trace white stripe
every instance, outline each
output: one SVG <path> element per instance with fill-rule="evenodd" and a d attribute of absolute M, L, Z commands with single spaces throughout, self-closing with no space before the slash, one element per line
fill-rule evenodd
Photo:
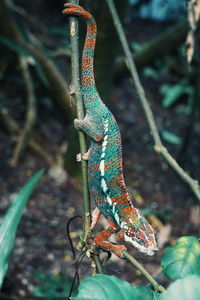
<path fill-rule="evenodd" d="M 101 176 L 102 176 L 101 181 L 101 187 L 104 193 L 106 193 L 108 192 L 108 188 L 106 182 L 104 178 L 105 172 L 105 162 L 104 157 L 105 159 L 105 154 L 108 142 L 108 136 L 106 133 L 108 132 L 108 128 L 109 124 L 107 119 L 104 123 L 104 136 L 102 146 L 102 150 L 100 158 L 100 163 L 99 168 Z M 112 208 L 112 212 L 114 216 L 117 223 L 119 224 L 120 222 L 118 213 L 116 211 L 116 206 L 115 208 L 116 202 L 112 204 L 112 201 L 108 194 L 107 193 L 106 197 L 109 204 Z"/>
<path fill-rule="evenodd" d="M 102 178 L 101 181 L 101 186 L 103 190 L 104 193 L 106 193 L 108 189 L 104 178 Z"/>
<path fill-rule="evenodd" d="M 107 195 L 107 199 L 108 203 L 112 206 L 112 202 L 111 198 Z"/>
<path fill-rule="evenodd" d="M 104 159 L 102 159 L 100 163 L 100 166 L 99 167 L 101 175 L 104 176 L 105 172 L 105 168 Z"/>

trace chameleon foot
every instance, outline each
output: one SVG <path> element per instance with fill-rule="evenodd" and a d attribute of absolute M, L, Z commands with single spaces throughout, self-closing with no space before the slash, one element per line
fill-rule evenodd
<path fill-rule="evenodd" d="M 76 160 L 77 162 L 81 162 L 83 160 L 87 161 L 88 160 L 89 152 L 90 151 L 86 152 L 82 157 L 81 154 L 82 153 L 78 153 L 76 156 Z"/>
<path fill-rule="evenodd" d="M 116 254 L 115 255 L 119 257 L 120 258 L 124 258 L 123 253 L 121 252 L 126 251 L 127 251 L 127 248 L 123 245 L 117 245 L 119 246 L 114 246 L 114 249 L 111 251 Z"/>
<path fill-rule="evenodd" d="M 94 240 L 95 244 L 107 251 L 109 251 L 115 254 L 120 258 L 124 258 L 123 257 L 122 251 L 127 251 L 126 247 L 123 245 L 113 245 L 108 239 L 113 233 L 118 232 L 119 228 L 115 226 L 112 222 L 108 229 L 104 230 L 97 235 Z"/>

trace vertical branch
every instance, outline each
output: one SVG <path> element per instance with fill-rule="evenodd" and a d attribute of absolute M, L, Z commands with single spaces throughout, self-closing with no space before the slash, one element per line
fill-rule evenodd
<path fill-rule="evenodd" d="M 19 137 L 19 138 L 18 142 L 14 150 L 13 156 L 11 160 L 12 165 L 15 166 L 17 165 L 19 159 L 23 152 L 25 148 L 28 144 L 31 138 L 31 136 L 32 130 L 36 122 L 37 116 L 37 105 L 35 96 L 34 91 L 33 83 L 31 77 L 27 60 L 24 56 L 19 56 L 20 66 L 26 89 L 27 103 L 26 119 L 24 127 Z"/>
<path fill-rule="evenodd" d="M 153 115 L 151 108 L 146 97 L 145 92 L 140 81 L 128 44 L 125 34 L 114 4 L 113 0 L 106 0 L 109 8 L 118 34 L 124 51 L 125 52 L 127 65 L 129 69 L 137 92 L 146 117 L 152 135 L 154 140 L 154 147 L 155 151 L 161 154 L 167 162 L 176 172 L 182 179 L 184 181 L 188 184 L 195 195 L 200 202 L 200 187 L 198 181 L 192 178 L 180 167 L 176 161 L 170 154 L 166 148 L 164 147 L 160 138 L 156 124 Z"/>
<path fill-rule="evenodd" d="M 70 16 L 69 20 L 70 24 L 70 33 L 71 47 L 72 51 L 71 52 L 71 75 L 72 79 L 71 86 L 71 95 L 74 100 L 76 104 L 77 118 L 82 120 L 84 117 L 84 108 L 82 100 L 80 84 L 80 77 L 79 52 L 78 21 L 76 17 Z M 91 217 L 90 212 L 90 200 L 88 186 L 87 167 L 87 163 L 84 159 L 81 162 L 82 175 L 83 193 L 83 203 L 84 217 L 83 234 L 82 238 L 84 244 L 85 243 L 89 234 L 90 230 Z M 81 131 L 78 131 L 81 155 L 87 152 L 87 148 L 86 137 L 85 133 Z M 72 3 L 77 5 L 79 1 L 73 0 Z"/>

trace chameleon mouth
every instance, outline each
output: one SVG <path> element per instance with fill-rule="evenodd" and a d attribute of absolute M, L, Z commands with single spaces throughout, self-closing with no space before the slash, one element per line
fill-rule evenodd
<path fill-rule="evenodd" d="M 130 244 L 130 245 L 135 247 L 136 248 L 141 252 L 150 256 L 152 256 L 156 253 L 154 252 L 159 250 L 158 249 L 156 246 L 157 245 L 151 245 L 148 247 L 143 246 L 139 244 L 130 237 L 125 234 L 124 235 L 124 240 Z"/>

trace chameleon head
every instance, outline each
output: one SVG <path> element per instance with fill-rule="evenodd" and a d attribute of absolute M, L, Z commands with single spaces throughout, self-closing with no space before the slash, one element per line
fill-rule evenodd
<path fill-rule="evenodd" d="M 150 256 L 154 255 L 154 252 L 158 250 L 156 242 L 153 228 L 151 226 L 144 217 L 143 217 L 138 209 L 134 212 L 134 213 L 130 218 L 127 223 L 124 223 L 122 227 L 122 231 L 123 237 L 122 237 L 127 243 L 136 248 L 141 252 Z"/>

